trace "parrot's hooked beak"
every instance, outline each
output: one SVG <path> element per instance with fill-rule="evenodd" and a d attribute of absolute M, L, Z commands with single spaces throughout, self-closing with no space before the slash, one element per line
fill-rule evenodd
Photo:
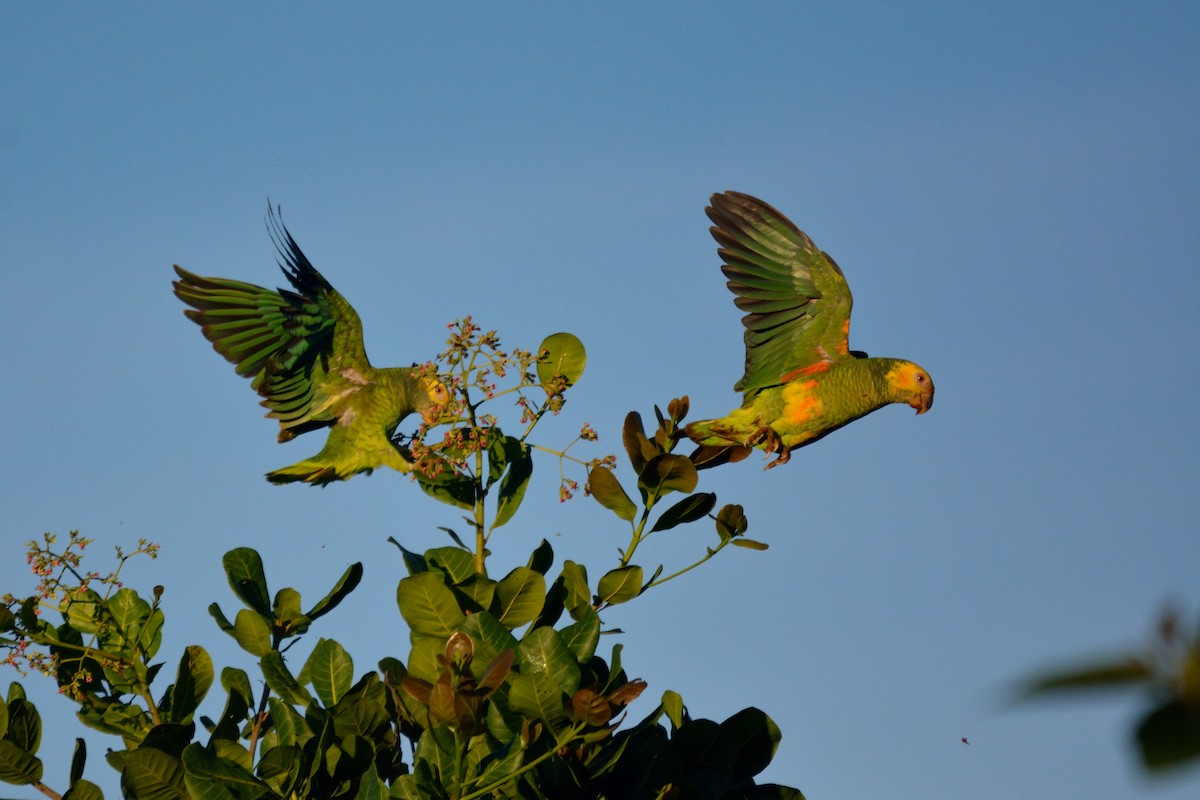
<path fill-rule="evenodd" d="M 933 405 L 934 393 L 934 387 L 932 381 L 928 380 L 927 384 L 922 392 L 914 396 L 908 401 L 908 405 L 916 409 L 916 414 L 919 415 L 926 413 Z"/>

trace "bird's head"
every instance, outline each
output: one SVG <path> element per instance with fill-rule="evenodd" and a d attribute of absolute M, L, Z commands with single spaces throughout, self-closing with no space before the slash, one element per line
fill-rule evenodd
<path fill-rule="evenodd" d="M 916 409 L 916 414 L 923 414 L 932 407 L 934 396 L 934 384 L 927 371 L 912 362 L 898 361 L 886 374 L 889 396 L 892 402 L 902 402 Z"/>
<path fill-rule="evenodd" d="M 449 403 L 450 395 L 448 388 L 434 376 L 426 376 L 421 379 L 426 401 L 419 409 L 423 421 L 429 426 L 433 426 L 437 421 L 441 413 Z"/>

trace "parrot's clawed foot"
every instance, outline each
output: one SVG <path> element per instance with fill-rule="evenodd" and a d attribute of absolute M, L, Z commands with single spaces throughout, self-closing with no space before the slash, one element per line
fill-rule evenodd
<path fill-rule="evenodd" d="M 767 455 L 777 455 L 776 459 L 767 464 L 765 469 L 770 469 L 779 465 L 787 463 L 790 459 L 790 449 L 775 430 L 767 426 L 760 429 L 749 439 L 747 443 L 754 446 L 762 444 Z"/>
<path fill-rule="evenodd" d="M 773 461 L 769 462 L 764 469 L 771 469 L 777 466 L 787 463 L 790 459 L 790 448 L 785 445 L 780 441 L 777 451 L 777 458 Z"/>

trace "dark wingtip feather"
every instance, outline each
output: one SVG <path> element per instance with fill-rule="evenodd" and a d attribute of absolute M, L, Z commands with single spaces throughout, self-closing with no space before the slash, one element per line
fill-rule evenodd
<path fill-rule="evenodd" d="M 282 221 L 282 213 L 281 206 L 272 206 L 268 198 L 267 229 L 279 256 L 278 263 L 285 276 L 297 291 L 308 296 L 333 290 L 331 285 L 313 266 L 304 254 Z"/>
<path fill-rule="evenodd" d="M 715 193 L 710 198 L 710 204 L 705 213 L 718 228 L 728 230 L 744 231 L 748 225 L 753 227 L 755 223 L 778 222 L 791 229 L 802 238 L 806 238 L 796 225 L 785 215 L 770 204 L 754 196 L 736 191 L 728 190 L 721 193 Z"/>

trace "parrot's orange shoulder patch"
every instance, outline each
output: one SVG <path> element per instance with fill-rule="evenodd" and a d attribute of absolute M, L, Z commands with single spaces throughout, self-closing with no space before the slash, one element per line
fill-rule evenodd
<path fill-rule="evenodd" d="M 788 383 L 798 378 L 819 373 L 830 368 L 832 362 L 827 360 L 823 360 L 792 371 L 784 375 L 781 379 L 781 383 Z"/>
<path fill-rule="evenodd" d="M 837 349 L 839 355 L 844 356 L 849 354 L 849 348 L 848 339 L 850 324 L 850 320 L 848 317 L 843 326 L 842 334 L 843 334 L 842 340 L 839 343 Z"/>
<path fill-rule="evenodd" d="M 823 412 L 823 405 L 821 401 L 816 395 L 815 391 L 819 382 L 813 379 L 808 381 L 788 383 L 783 389 L 784 415 L 789 422 L 795 425 L 802 425 L 820 416 Z"/>

